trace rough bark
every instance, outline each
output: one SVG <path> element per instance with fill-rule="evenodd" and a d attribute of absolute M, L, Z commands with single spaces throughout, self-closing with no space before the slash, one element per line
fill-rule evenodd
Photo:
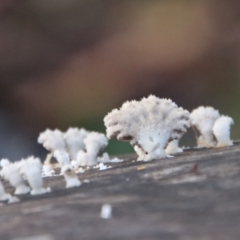
<path fill-rule="evenodd" d="M 52 187 L 53 192 L 42 196 L 23 196 L 20 203 L 9 205 L 3 203 L 0 207 L 0 239 L 39 239 L 43 240 L 62 239 L 95 239 L 110 240 L 135 239 L 141 240 L 160 239 L 180 239 L 184 240 L 191 239 L 215 239 L 219 240 L 234 239 L 239 239 L 240 231 L 240 144 L 236 143 L 232 147 L 217 149 L 190 149 L 173 158 L 149 162 L 136 162 L 134 155 L 125 157 L 125 162 L 112 164 L 112 168 L 104 171 L 92 170 L 79 175 L 82 181 L 88 179 L 91 183 L 83 183 L 79 188 L 69 189 L 64 188 L 65 183 L 62 176 L 45 178 L 45 184 Z M 112 218 L 108 220 L 100 219 L 100 212 L 101 206 L 106 203 L 111 204 L 113 209 Z M 4 183 L 8 191 L 12 191 L 8 184 Z"/>

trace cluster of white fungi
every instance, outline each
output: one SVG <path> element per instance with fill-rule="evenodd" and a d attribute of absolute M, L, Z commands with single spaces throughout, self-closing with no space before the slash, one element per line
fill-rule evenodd
<path fill-rule="evenodd" d="M 104 119 L 104 123 L 106 127 L 106 135 L 102 133 L 89 131 L 82 128 L 70 128 L 65 132 L 58 130 L 52 130 L 48 129 L 39 135 L 38 141 L 49 153 L 43 164 L 41 160 L 33 156 L 13 162 L 7 159 L 2 159 L 0 163 L 1 170 L 0 172 L 2 179 L 8 181 L 11 186 L 15 188 L 14 195 L 27 194 L 35 195 L 47 193 L 52 190 L 43 186 L 43 177 L 50 177 L 55 175 L 55 168 L 60 168 L 66 182 L 66 188 L 79 187 L 81 183 L 76 174 L 86 171 L 86 169 L 93 168 L 108 169 L 103 163 L 121 161 L 119 158 L 111 159 L 107 153 L 103 153 L 100 157 L 100 153 L 108 144 L 108 139 L 115 138 L 119 140 L 130 142 L 138 156 L 138 160 L 147 161 L 169 157 L 173 154 L 179 153 L 183 151 L 179 146 L 179 142 L 183 135 L 187 132 L 188 128 L 193 127 L 198 132 L 197 141 L 197 147 L 227 147 L 233 144 L 230 138 L 230 130 L 233 120 L 231 117 L 222 115 L 217 110 L 212 107 L 199 107 L 190 112 L 178 106 L 170 99 L 161 99 L 151 94 L 148 98 L 144 98 L 139 101 L 126 101 L 119 109 L 115 109 L 108 113 Z M 0 183 L 0 201 L 17 202 L 18 198 L 6 193 L 1 181 Z M 54 157 L 56 161 L 53 165 L 51 161 Z"/>

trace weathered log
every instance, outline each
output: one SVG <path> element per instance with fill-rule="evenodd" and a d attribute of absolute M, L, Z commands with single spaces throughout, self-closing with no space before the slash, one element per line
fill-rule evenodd
<path fill-rule="evenodd" d="M 217 149 L 188 149 L 174 158 L 144 162 L 137 162 L 135 155 L 124 156 L 126 162 L 111 164 L 112 168 L 103 171 L 91 170 L 78 175 L 83 183 L 81 187 L 70 189 L 64 189 L 65 184 L 62 176 L 45 178 L 45 184 L 52 187 L 52 193 L 40 196 L 34 196 L 26 195 L 21 197 L 21 202 L 9 205 L 3 203 L 0 207 L 0 239 L 39 239 L 43 240 L 62 239 L 100 239 L 104 240 L 131 239 L 145 240 L 156 239 L 180 239 L 184 240 L 191 239 L 215 239 L 219 240 L 234 239 L 239 239 L 240 233 L 240 144 L 236 143 L 232 147 Z M 106 203 L 112 205 L 112 219 L 100 219 L 101 206 Z M 12 191 L 8 184 L 4 183 L 8 191 Z M 91 183 L 83 182 L 87 178 Z"/>

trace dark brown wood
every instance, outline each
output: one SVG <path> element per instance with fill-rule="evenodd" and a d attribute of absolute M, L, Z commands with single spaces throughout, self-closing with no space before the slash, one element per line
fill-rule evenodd
<path fill-rule="evenodd" d="M 0 239 L 38 239 L 42 240 L 63 239 L 90 239 L 111 240 L 134 239 L 142 240 L 161 239 L 178 239 L 185 240 L 198 239 L 217 240 L 240 239 L 240 145 L 236 144 L 231 147 L 219 149 L 190 149 L 173 158 L 149 162 L 135 162 L 135 155 L 125 157 L 126 162 L 111 164 L 113 168 L 103 171 L 91 170 L 78 176 L 83 181 L 88 179 L 91 183 L 83 183 L 79 188 L 69 189 L 64 188 L 65 183 L 62 176 L 45 178 L 45 184 L 52 187 L 53 192 L 42 196 L 22 196 L 20 203 L 10 205 L 4 204 L 0 207 Z M 108 220 L 100 218 L 101 205 L 106 203 L 113 205 L 112 218 Z M 9 192 L 13 190 L 5 183 Z"/>

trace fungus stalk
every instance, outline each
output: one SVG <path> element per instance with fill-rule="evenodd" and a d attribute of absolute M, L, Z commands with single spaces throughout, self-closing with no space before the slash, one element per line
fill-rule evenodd
<path fill-rule="evenodd" d="M 64 165 L 63 167 L 62 165 L 61 172 L 63 173 L 66 183 L 66 188 L 68 188 L 77 187 L 81 185 L 81 183 L 74 171 L 72 167 L 73 166 L 68 165 Z"/>
<path fill-rule="evenodd" d="M 174 154 L 183 152 L 183 149 L 179 147 L 179 139 L 175 139 L 177 140 L 171 140 L 173 141 L 169 142 L 165 150 L 167 154 Z"/>
<path fill-rule="evenodd" d="M 213 128 L 213 132 L 216 138 L 217 142 L 216 148 L 217 147 L 224 147 L 233 145 L 232 141 L 230 138 L 230 130 L 231 126 L 234 122 L 232 118 L 227 116 L 221 116 L 220 118 L 216 120 L 214 125 Z"/>
<path fill-rule="evenodd" d="M 21 161 L 19 164 L 19 172 L 24 176 L 25 176 L 31 188 L 32 189 L 30 193 L 31 195 L 35 195 L 44 194 L 51 191 L 51 189 L 49 188 L 45 188 L 43 187 L 42 170 L 42 164 L 39 158 L 30 157 L 26 159 Z"/>

